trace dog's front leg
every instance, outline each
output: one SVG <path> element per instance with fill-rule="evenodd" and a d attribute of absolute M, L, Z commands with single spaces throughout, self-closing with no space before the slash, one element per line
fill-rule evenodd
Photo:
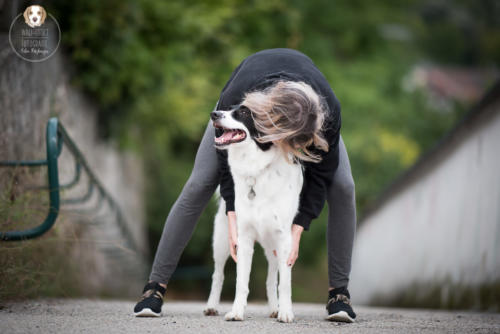
<path fill-rule="evenodd" d="M 247 236 L 243 238 L 242 233 L 239 233 L 238 238 L 237 261 L 237 271 L 236 288 L 235 299 L 233 305 L 232 310 L 225 315 L 225 319 L 229 321 L 240 321 L 244 320 L 244 313 L 247 302 L 247 299 L 249 291 L 248 287 L 253 253 L 254 249 L 254 240 L 253 240 Z"/>
<path fill-rule="evenodd" d="M 292 308 L 291 291 L 291 267 L 287 265 L 287 260 L 291 250 L 291 246 L 292 240 L 291 235 L 287 235 L 281 243 L 279 249 L 278 253 L 279 271 L 279 285 L 278 289 L 279 293 L 279 300 L 278 321 L 283 322 L 293 322 L 294 316 Z"/>
<path fill-rule="evenodd" d="M 268 263 L 268 273 L 266 281 L 266 288 L 270 313 L 270 318 L 277 318 L 278 314 L 278 296 L 277 292 L 278 280 L 278 260 L 270 248 L 266 248 L 265 252 Z"/>
<path fill-rule="evenodd" d="M 230 255 L 228 240 L 228 221 L 225 212 L 225 203 L 221 202 L 218 212 L 215 218 L 213 241 L 213 254 L 215 269 L 212 278 L 212 284 L 209 298 L 204 313 L 206 315 L 218 315 L 217 309 L 219 305 L 220 297 L 224 279 L 224 267 L 227 260 Z"/>

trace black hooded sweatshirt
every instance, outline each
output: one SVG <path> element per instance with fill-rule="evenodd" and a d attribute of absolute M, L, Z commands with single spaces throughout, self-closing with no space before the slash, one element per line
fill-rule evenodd
<path fill-rule="evenodd" d="M 312 219 L 317 218 L 323 208 L 327 192 L 339 163 L 339 152 L 338 148 L 341 122 L 340 111 L 340 104 L 326 79 L 309 57 L 298 51 L 290 49 L 270 49 L 258 52 L 246 58 L 234 71 L 222 91 L 217 106 L 217 110 L 229 110 L 240 104 L 247 92 L 264 89 L 279 80 L 294 81 L 301 81 L 310 85 L 323 101 L 327 115 L 323 130 L 323 134 L 329 145 L 329 151 L 325 152 L 312 147 L 311 151 L 322 156 L 322 160 L 318 163 L 302 161 L 304 168 L 304 182 L 300 196 L 299 209 L 293 223 L 303 226 L 307 231 Z M 226 212 L 234 210 L 234 184 L 227 161 L 227 150 L 217 150 L 220 164 L 220 192 L 226 203 Z"/>

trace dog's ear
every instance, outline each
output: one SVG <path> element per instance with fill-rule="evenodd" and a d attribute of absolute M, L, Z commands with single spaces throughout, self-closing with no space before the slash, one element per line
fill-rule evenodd
<path fill-rule="evenodd" d="M 29 25 L 30 24 L 28 14 L 29 16 L 29 11 L 31 7 L 32 6 L 28 6 L 25 10 L 23 14 L 23 15 L 25 19 L 25 23 Z"/>
<path fill-rule="evenodd" d="M 40 24 L 43 24 L 45 20 L 47 15 L 46 10 L 42 7 L 40 6 L 42 13 L 41 21 Z"/>

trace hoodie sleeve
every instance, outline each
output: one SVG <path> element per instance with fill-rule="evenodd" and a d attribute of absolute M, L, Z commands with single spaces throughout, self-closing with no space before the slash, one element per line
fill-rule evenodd
<path fill-rule="evenodd" d="M 338 167 L 339 162 L 338 153 L 339 131 L 334 137 L 334 142 L 330 144 L 330 149 L 323 157 L 322 161 L 318 163 L 308 162 L 304 162 L 304 184 L 300 195 L 299 210 L 294 219 L 294 224 L 303 226 L 305 230 L 309 230 L 309 226 L 312 220 L 318 217 L 325 203 L 327 190 L 332 182 L 334 174 Z"/>
<path fill-rule="evenodd" d="M 326 199 L 327 190 L 330 186 L 333 180 L 334 175 L 339 165 L 339 151 L 340 125 L 334 129 L 330 129 L 326 130 L 325 136 L 329 144 L 329 152 L 317 150 L 312 151 L 322 156 L 322 160 L 318 163 L 308 162 L 304 162 L 304 182 L 299 201 L 299 209 L 293 223 L 304 227 L 304 230 L 308 230 L 312 220 L 318 217 L 322 210 Z"/>
<path fill-rule="evenodd" d="M 220 192 L 222 197 L 226 203 L 226 214 L 230 211 L 235 211 L 234 205 L 235 197 L 234 187 L 234 183 L 227 160 L 227 151 L 223 150 L 217 150 L 217 155 L 219 160 L 220 170 L 219 168 L 220 174 Z"/>
<path fill-rule="evenodd" d="M 234 183 L 230 169 L 227 159 L 227 150 L 220 150 L 216 149 L 217 158 L 219 162 L 219 173 L 220 193 L 222 197 L 226 203 L 226 214 L 230 211 L 234 211 L 234 202 L 235 198 L 234 187 Z M 215 128 L 215 136 L 221 136 L 223 131 L 221 129 Z M 219 104 L 220 99 L 216 105 L 215 110 L 218 110 Z"/>
<path fill-rule="evenodd" d="M 235 197 L 234 187 L 234 183 L 230 169 L 227 159 L 227 150 L 220 150 L 216 150 L 219 163 L 220 189 L 221 196 L 225 200 L 226 204 L 226 214 L 230 211 L 235 211 L 234 205 Z M 229 79 L 222 90 L 220 95 L 219 100 L 216 106 L 216 110 L 224 106 L 225 98 L 224 100 L 225 95 L 224 94 L 231 83 L 234 79 L 241 68 L 245 61 L 244 59 L 235 69 L 232 73 Z M 216 137 L 220 136 L 222 134 L 222 130 L 218 129 L 215 129 Z"/>

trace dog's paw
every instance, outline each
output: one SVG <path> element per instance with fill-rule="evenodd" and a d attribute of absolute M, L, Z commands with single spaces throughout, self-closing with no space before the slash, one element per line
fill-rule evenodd
<path fill-rule="evenodd" d="M 244 319 L 244 318 L 243 314 L 238 314 L 237 312 L 231 311 L 225 314 L 225 320 L 228 321 L 243 321 Z"/>
<path fill-rule="evenodd" d="M 290 323 L 294 321 L 294 315 L 291 309 L 289 310 L 281 310 L 278 312 L 277 319 L 279 322 Z"/>
<path fill-rule="evenodd" d="M 269 317 L 272 318 L 277 318 L 278 316 L 278 311 L 274 311 L 270 313 Z"/>
<path fill-rule="evenodd" d="M 217 316 L 219 314 L 217 310 L 214 308 L 208 308 L 203 311 L 203 312 L 205 316 Z"/>

